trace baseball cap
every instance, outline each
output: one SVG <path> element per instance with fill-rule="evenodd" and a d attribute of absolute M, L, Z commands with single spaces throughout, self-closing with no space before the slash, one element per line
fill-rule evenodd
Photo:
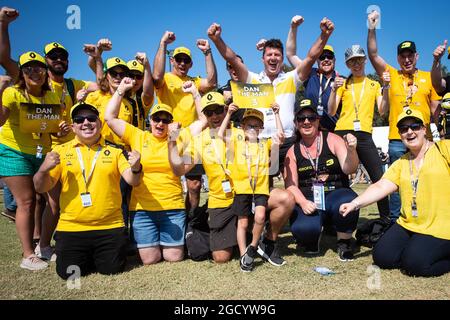
<path fill-rule="evenodd" d="M 223 106 L 225 105 L 225 103 L 223 95 L 217 92 L 212 92 L 208 93 L 201 98 L 202 112 L 206 108 L 210 106 L 216 105 Z"/>
<path fill-rule="evenodd" d="M 423 123 L 425 123 L 424 120 L 423 116 L 421 112 L 417 110 L 414 110 L 409 108 L 405 110 L 398 116 L 397 123 L 397 127 L 398 127 L 401 121 L 407 118 L 414 118 L 422 122 Z"/>
<path fill-rule="evenodd" d="M 188 48 L 184 47 L 178 47 L 174 50 L 173 54 L 173 58 L 174 57 L 179 54 L 185 54 L 191 58 L 192 60 L 191 52 Z"/>
<path fill-rule="evenodd" d="M 334 50 L 332 46 L 330 45 L 325 45 L 325 46 L 322 53 L 326 51 L 328 51 L 332 53 L 334 56 Z"/>
<path fill-rule="evenodd" d="M 366 57 L 366 55 L 364 49 L 359 45 L 353 45 L 345 51 L 345 62 L 348 62 L 350 59 L 358 57 Z"/>
<path fill-rule="evenodd" d="M 65 51 L 67 53 L 68 53 L 67 49 L 61 44 L 56 42 L 51 42 L 45 46 L 44 51 L 45 55 L 47 55 L 52 51 L 58 49 Z"/>
<path fill-rule="evenodd" d="M 128 67 L 130 71 L 137 71 L 141 73 L 144 73 L 144 67 L 139 61 L 135 60 L 131 60 L 127 62 L 127 67 Z"/>
<path fill-rule="evenodd" d="M 113 57 L 108 59 L 107 59 L 104 65 L 104 70 L 105 72 L 117 66 L 120 66 L 126 68 L 128 71 L 128 67 L 125 61 L 122 59 L 118 57 Z"/>
<path fill-rule="evenodd" d="M 93 112 L 98 116 L 99 116 L 99 112 L 98 109 L 93 106 L 93 105 L 85 103 L 86 102 L 79 102 L 72 107 L 70 112 L 72 120 L 73 118 L 79 111 L 84 110 L 89 110 Z"/>
<path fill-rule="evenodd" d="M 405 50 L 409 50 L 414 53 L 418 52 L 416 50 L 416 46 L 414 42 L 410 41 L 404 41 L 398 45 L 397 50 L 397 54 L 399 55 Z"/>
<path fill-rule="evenodd" d="M 165 112 L 169 113 L 173 118 L 172 108 L 169 106 L 165 104 L 157 104 L 155 105 L 154 105 L 151 111 L 150 116 L 152 116 L 157 113 L 160 112 Z"/>
<path fill-rule="evenodd" d="M 264 123 L 264 114 L 260 111 L 256 109 L 246 109 L 243 115 L 242 120 L 246 119 L 244 118 L 254 117 L 258 119 Z"/>
<path fill-rule="evenodd" d="M 450 92 L 448 93 L 447 93 L 443 96 L 441 104 L 441 107 L 445 109 L 450 110 Z"/>
<path fill-rule="evenodd" d="M 317 113 L 317 106 L 311 101 L 313 100 L 308 99 L 304 99 L 300 101 L 298 110 L 297 110 L 296 114 L 298 114 L 305 109 L 309 109 L 316 113 Z"/>
<path fill-rule="evenodd" d="M 47 67 L 46 61 L 45 60 L 42 56 L 37 53 L 33 51 L 30 51 L 23 54 L 19 57 L 19 68 L 21 68 L 25 66 L 27 64 L 31 62 L 38 62 L 42 64 L 46 67 Z"/>

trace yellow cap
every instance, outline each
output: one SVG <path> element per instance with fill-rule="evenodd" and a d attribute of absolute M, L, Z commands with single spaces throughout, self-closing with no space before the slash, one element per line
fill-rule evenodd
<path fill-rule="evenodd" d="M 423 123 L 425 123 L 423 116 L 421 112 L 417 110 L 414 110 L 409 108 L 405 110 L 398 116 L 397 123 L 397 128 L 399 124 L 399 123 L 406 118 L 414 118 L 419 120 Z"/>
<path fill-rule="evenodd" d="M 448 93 L 447 93 L 443 96 L 442 100 L 441 107 L 445 109 L 450 110 L 450 92 Z"/>
<path fill-rule="evenodd" d="M 206 108 L 210 106 L 215 105 L 224 106 L 225 104 L 224 98 L 223 95 L 217 92 L 212 92 L 208 93 L 201 98 L 202 111 Z"/>
<path fill-rule="evenodd" d="M 324 49 L 322 50 L 324 51 L 328 51 L 334 54 L 334 50 L 332 46 L 330 45 L 325 45 Z"/>
<path fill-rule="evenodd" d="M 264 114 L 260 111 L 256 109 L 246 109 L 242 118 L 242 120 L 243 120 L 250 117 L 254 117 L 258 119 L 264 123 Z"/>
<path fill-rule="evenodd" d="M 127 69 L 128 69 L 128 67 L 125 61 L 118 57 L 114 57 L 107 59 L 107 60 L 104 65 L 104 70 L 105 72 L 116 66 L 121 66 Z"/>
<path fill-rule="evenodd" d="M 19 67 L 21 68 L 28 63 L 33 62 L 38 62 L 44 65 L 45 66 L 47 66 L 46 63 L 45 59 L 40 55 L 32 50 L 21 55 L 19 59 Z"/>
<path fill-rule="evenodd" d="M 144 67 L 139 61 L 135 60 L 131 60 L 127 62 L 127 65 L 130 71 L 137 71 L 141 73 L 144 73 Z"/>
<path fill-rule="evenodd" d="M 179 47 L 175 49 L 173 53 L 173 57 L 174 57 L 179 54 L 185 54 L 191 58 L 192 60 L 191 52 L 188 48 L 184 47 Z"/>
<path fill-rule="evenodd" d="M 151 111 L 150 116 L 152 116 L 156 113 L 161 112 L 166 112 L 170 114 L 173 118 L 172 110 L 173 109 L 169 106 L 165 104 L 157 104 L 153 106 Z"/>
<path fill-rule="evenodd" d="M 55 42 L 51 42 L 45 46 L 44 51 L 45 55 L 46 55 L 51 51 L 55 49 L 61 49 L 67 52 L 68 53 L 67 49 L 62 45 L 59 43 Z"/>

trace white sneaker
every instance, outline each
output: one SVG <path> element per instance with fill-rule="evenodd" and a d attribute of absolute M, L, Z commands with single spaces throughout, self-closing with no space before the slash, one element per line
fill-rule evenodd
<path fill-rule="evenodd" d="M 21 268 L 33 271 L 42 270 L 48 267 L 48 263 L 42 260 L 34 254 L 33 254 L 26 258 L 23 258 L 21 263 L 20 266 Z"/>

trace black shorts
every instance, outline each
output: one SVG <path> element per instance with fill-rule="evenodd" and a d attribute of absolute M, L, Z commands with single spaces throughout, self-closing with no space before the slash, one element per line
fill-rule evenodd
<path fill-rule="evenodd" d="M 185 174 L 185 177 L 190 180 L 199 180 L 204 173 L 205 175 L 205 172 L 202 164 L 196 164 L 190 171 Z"/>
<path fill-rule="evenodd" d="M 272 177 L 276 177 L 281 173 L 283 173 L 285 160 L 288 150 L 294 145 L 296 140 L 296 136 L 295 135 L 293 136 L 285 139 L 285 142 L 280 146 L 279 151 L 279 160 L 278 171 L 275 173 L 270 172 L 270 176 Z"/>
<path fill-rule="evenodd" d="M 233 205 L 232 204 L 233 212 L 238 216 L 252 216 L 252 211 L 251 213 L 253 194 L 242 194 L 240 195 L 235 195 Z M 256 194 L 254 195 L 255 201 L 255 206 L 262 206 L 267 208 L 269 195 Z"/>
<path fill-rule="evenodd" d="M 210 230 L 210 247 L 211 251 L 215 251 L 228 249 L 233 247 L 237 245 L 237 218 L 232 209 L 232 205 L 226 208 L 208 208 L 209 220 L 208 222 Z"/>

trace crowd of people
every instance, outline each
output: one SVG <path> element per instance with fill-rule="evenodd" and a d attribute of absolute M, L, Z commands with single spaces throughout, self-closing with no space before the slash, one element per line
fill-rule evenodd
<path fill-rule="evenodd" d="M 115 274 L 124 271 L 127 253 L 134 248 L 143 264 L 148 265 L 163 261 L 178 262 L 184 259 L 187 218 L 199 207 L 203 174 L 208 180 L 207 210 L 212 258 L 217 264 L 232 261 L 236 246 L 239 253 L 239 269 L 251 273 L 259 256 L 277 268 L 286 264 L 276 240 L 287 223 L 299 249 L 307 256 L 320 254 L 323 228 L 330 225 L 337 234 L 336 250 L 340 261 L 353 261 L 355 251 L 353 234 L 357 227 L 360 209 L 377 201 L 379 215 L 394 222 L 373 248 L 373 262 L 382 268 L 403 270 L 412 276 L 438 276 L 450 271 L 450 142 L 435 136 L 443 96 L 450 91 L 450 79 L 441 75 L 441 60 L 446 51 L 446 41 L 433 52 L 432 72 L 417 70 L 418 53 L 414 41 L 402 41 L 397 48 L 398 69 L 388 64 L 379 54 L 375 30 L 379 22 L 379 12 L 368 14 L 367 50 L 355 43 L 345 51 L 345 63 L 349 70 L 348 77 L 339 76 L 335 69 L 335 50 L 329 43 L 336 26 L 326 17 L 319 22 L 319 35 L 304 58 L 297 56 L 297 31 L 305 19 L 299 15 L 292 18 L 286 45 L 286 55 L 293 68 L 283 72 L 284 46 L 279 39 L 260 40 L 255 47 L 262 52 L 263 69 L 259 74 L 249 71 L 242 58 L 223 40 L 223 27 L 213 22 L 207 31 L 208 39 L 197 39 L 197 47 L 205 56 L 206 78 L 189 76 L 193 61 L 190 48 L 176 47 L 170 57 L 171 71 L 165 71 L 167 47 L 176 41 L 175 32 L 167 31 L 162 35 L 152 69 L 147 53 L 139 52 L 128 62 L 117 56 L 104 60 L 103 53 L 114 48 L 106 37 L 84 47 L 95 81 L 86 81 L 65 77 L 69 67 L 69 53 L 60 42 L 46 44 L 42 55 L 36 51 L 23 52 L 16 61 L 12 58 L 8 27 L 20 16 L 17 10 L 3 6 L 0 11 L 0 63 L 8 75 L 0 76 L 0 176 L 4 183 L 5 215 L 14 220 L 22 248 L 21 268 L 42 271 L 55 258 L 57 274 L 65 280 L 71 275 L 71 266 L 78 266 L 83 276 L 92 272 Z M 238 105 L 233 98 L 232 82 L 273 86 L 274 99 L 268 107 L 256 109 L 249 105 Z M 389 114 L 389 168 L 386 172 L 372 137 L 372 128 L 375 106 L 380 114 Z M 53 130 L 32 130 L 22 111 L 57 105 L 61 109 L 58 127 Z M 349 176 L 356 172 L 361 163 L 373 182 L 359 197 L 350 187 Z M 216 66 L 210 41 L 224 59 L 231 81 L 218 89 Z M 381 79 L 381 83 L 366 76 L 365 65 L 369 60 Z M 272 181 L 281 174 L 285 188 L 275 188 Z M 296 102 L 296 95 L 301 85 L 304 89 L 302 100 Z M 186 178 L 187 191 L 184 197 L 181 176 Z"/>

